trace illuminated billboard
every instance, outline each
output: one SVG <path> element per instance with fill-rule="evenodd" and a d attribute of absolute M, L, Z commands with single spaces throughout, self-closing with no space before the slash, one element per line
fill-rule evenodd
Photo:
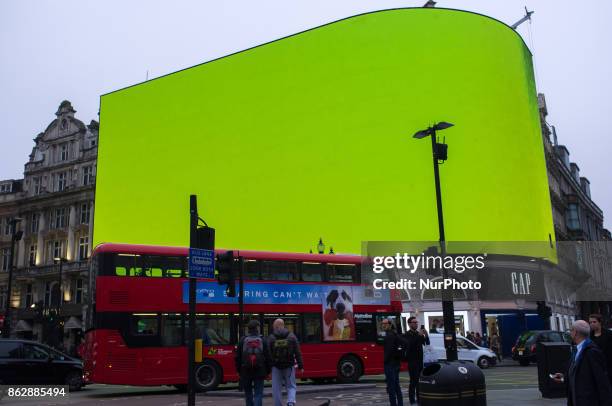
<path fill-rule="evenodd" d="M 411 8 L 382 11 L 351 17 L 101 96 L 94 236 L 94 245 L 105 242 L 184 246 L 189 243 L 189 194 L 197 194 L 201 216 L 217 231 L 217 247 L 302 252 L 314 250 L 320 237 L 338 253 L 360 253 L 362 241 L 436 241 L 438 233 L 430 141 L 412 139 L 415 132 L 441 120 L 455 125 L 439 134 L 449 144 L 448 159 L 440 168 L 447 241 L 548 241 L 554 235 L 531 55 L 520 36 L 503 23 L 481 15 L 454 10 L 430 8 Z"/>

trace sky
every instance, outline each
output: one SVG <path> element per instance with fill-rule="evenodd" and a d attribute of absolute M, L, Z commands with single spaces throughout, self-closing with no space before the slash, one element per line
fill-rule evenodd
<path fill-rule="evenodd" d="M 33 138 L 47 127 L 62 100 L 70 100 L 79 119 L 87 124 L 98 117 L 99 95 L 260 44 L 359 13 L 391 8 L 422 6 L 426 0 L 291 0 L 237 0 L 209 1 L 106 0 L 101 2 L 77 0 L 0 0 L 0 179 L 19 179 L 34 145 Z M 511 25 L 524 15 L 524 7 L 534 11 L 532 22 L 523 23 L 518 30 L 533 53 L 538 91 L 546 95 L 549 114 L 547 121 L 556 127 L 560 144 L 566 145 L 570 151 L 570 159 L 578 164 L 582 175 L 590 179 L 592 199 L 604 212 L 606 228 L 612 229 L 612 194 L 609 160 L 612 155 L 612 130 L 601 123 L 612 114 L 608 98 L 612 95 L 611 28 L 612 0 L 592 0 L 588 4 L 565 0 L 439 0 L 436 6 L 472 11 L 490 16 Z"/>

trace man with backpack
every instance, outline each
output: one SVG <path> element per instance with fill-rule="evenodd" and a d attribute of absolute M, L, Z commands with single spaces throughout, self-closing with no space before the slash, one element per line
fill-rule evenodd
<path fill-rule="evenodd" d="M 296 390 L 295 367 L 296 362 L 301 373 L 303 373 L 303 363 L 299 343 L 297 337 L 286 329 L 282 319 L 276 319 L 273 324 L 273 332 L 268 339 L 268 346 L 270 353 L 272 369 L 272 383 L 274 406 L 282 406 L 282 386 L 285 385 L 287 392 L 287 406 L 295 406 L 296 400 Z"/>
<path fill-rule="evenodd" d="M 260 323 L 256 320 L 251 320 L 247 325 L 248 331 L 248 335 L 241 338 L 237 348 L 235 360 L 236 369 L 240 376 L 241 384 L 243 388 L 245 395 L 246 406 L 261 406 L 262 402 L 264 381 L 269 372 L 270 362 L 270 357 L 268 348 L 263 338 L 259 333 Z"/>

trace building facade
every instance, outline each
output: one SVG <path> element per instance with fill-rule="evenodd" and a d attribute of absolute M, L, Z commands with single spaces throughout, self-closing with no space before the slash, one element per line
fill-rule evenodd
<path fill-rule="evenodd" d="M 0 181 L 0 251 L 1 255 L 0 290 L 0 301 L 9 300 L 11 305 L 10 326 L 11 335 L 46 342 L 73 352 L 81 337 L 84 319 L 88 280 L 88 259 L 91 253 L 91 248 L 98 133 L 99 123 L 93 120 L 87 126 L 75 117 L 75 111 L 69 101 L 63 101 L 55 114 L 56 118 L 34 139 L 35 145 L 25 166 L 24 179 Z M 16 229 L 21 235 L 15 246 L 13 278 L 11 293 L 7 291 L 11 236 L 10 224 L 12 219 L 18 219 Z"/>
<path fill-rule="evenodd" d="M 612 314 L 612 302 L 595 299 L 601 298 L 605 299 L 612 290 L 612 239 L 610 233 L 603 225 L 603 212 L 591 198 L 590 183 L 588 179 L 580 174 L 580 167 L 570 160 L 570 153 L 566 146 L 559 144 L 555 127 L 548 124 L 546 120 L 548 113 L 545 96 L 539 93 L 538 99 L 546 158 L 555 234 L 559 249 L 559 264 L 560 272 L 556 273 L 564 276 L 565 284 L 558 278 L 549 284 L 548 299 L 553 311 L 551 322 L 552 327 L 566 327 L 561 320 L 568 311 L 574 311 L 577 317 L 585 319 L 592 313 L 601 313 L 607 321 Z M 587 292 L 591 300 L 574 302 L 576 289 Z"/>

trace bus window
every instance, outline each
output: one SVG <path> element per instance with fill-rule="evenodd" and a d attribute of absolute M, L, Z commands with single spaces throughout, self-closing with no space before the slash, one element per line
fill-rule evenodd
<path fill-rule="evenodd" d="M 304 332 L 302 338 L 302 342 L 307 343 L 317 343 L 321 342 L 321 313 L 303 314 Z"/>
<path fill-rule="evenodd" d="M 186 264 L 186 258 L 182 257 L 172 257 L 124 254 L 113 254 L 109 256 L 105 254 L 101 254 L 104 258 L 102 271 L 104 275 L 123 276 L 163 277 L 181 277 L 185 276 Z"/>
<path fill-rule="evenodd" d="M 301 281 L 322 282 L 324 279 L 324 266 L 320 263 L 315 263 L 303 262 L 301 265 Z"/>
<path fill-rule="evenodd" d="M 153 336 L 158 334 L 158 319 L 156 314 L 146 315 L 140 315 L 137 314 L 133 315 L 131 329 L 132 335 L 139 336 Z"/>
<path fill-rule="evenodd" d="M 327 267 L 328 281 L 332 282 L 349 283 L 359 283 L 360 277 L 359 273 L 360 271 L 357 265 L 351 264 L 328 264 Z"/>
<path fill-rule="evenodd" d="M 231 326 L 230 319 L 228 314 L 210 315 L 202 315 L 198 314 L 196 321 L 196 338 L 201 338 L 204 345 L 226 345 L 230 343 L 231 330 L 230 327 Z"/>
<path fill-rule="evenodd" d="M 394 327 L 394 331 L 399 334 L 401 334 L 401 328 L 400 323 L 399 325 L 400 320 L 396 314 L 381 314 L 379 313 L 375 315 L 377 338 L 380 343 L 384 339 L 385 333 L 382 327 L 382 319 L 388 318 L 391 322 Z"/>
<path fill-rule="evenodd" d="M 261 261 L 261 276 L 262 280 L 283 280 L 292 281 L 298 279 L 297 263 L 293 262 L 271 261 Z"/>
<path fill-rule="evenodd" d="M 300 340 L 302 329 L 299 320 L 299 316 L 295 314 L 264 314 L 264 321 L 263 325 L 262 334 L 265 337 L 273 333 L 273 323 L 277 318 L 283 319 L 285 324 L 285 328 L 296 335 Z"/>
<path fill-rule="evenodd" d="M 376 341 L 377 335 L 376 328 L 374 324 L 374 316 L 370 313 L 355 313 L 354 316 L 355 321 L 356 337 L 357 341 L 367 342 L 368 341 Z"/>
<path fill-rule="evenodd" d="M 185 331 L 184 327 L 186 324 L 186 318 L 180 314 L 162 314 L 162 334 L 161 338 L 162 346 L 179 346 L 184 345 L 185 341 L 184 332 Z"/>
<path fill-rule="evenodd" d="M 260 272 L 260 262 L 255 260 L 246 260 L 244 263 L 245 268 L 244 269 L 244 278 L 248 280 L 257 280 L 261 279 Z"/>

